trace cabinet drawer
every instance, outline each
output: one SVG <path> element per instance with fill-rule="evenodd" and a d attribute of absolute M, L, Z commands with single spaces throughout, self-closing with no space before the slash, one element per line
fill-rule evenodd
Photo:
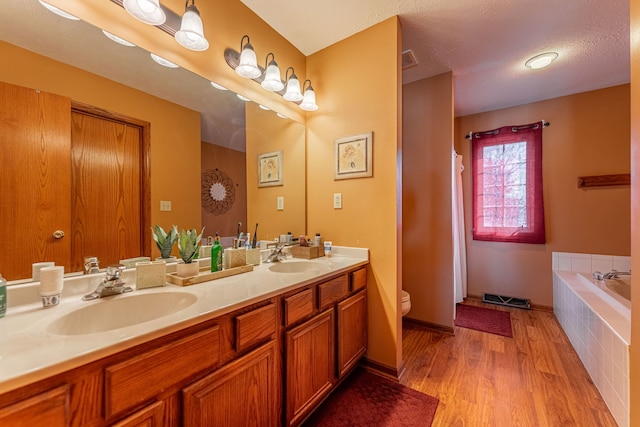
<path fill-rule="evenodd" d="M 271 337 L 276 331 L 276 306 L 272 302 L 271 304 L 251 311 L 236 317 L 236 350 L 241 351 L 253 345 Z"/>
<path fill-rule="evenodd" d="M 121 363 L 109 366 L 105 370 L 105 410 L 107 419 L 129 408 L 137 405 L 148 400 L 179 381 L 216 364 L 220 357 L 220 326 L 215 326 L 203 331 L 185 337 Z"/>
<path fill-rule="evenodd" d="M 0 409 L 0 425 L 5 426 L 15 425 L 36 427 L 37 426 L 70 426 L 69 401 L 69 387 L 65 385 L 39 394 Z"/>
<path fill-rule="evenodd" d="M 366 268 L 362 268 L 351 273 L 351 293 L 366 287 L 367 281 L 367 275 Z"/>
<path fill-rule="evenodd" d="M 286 328 L 300 320 L 312 315 L 314 311 L 313 289 L 306 289 L 294 295 L 284 298 L 284 321 Z"/>
<path fill-rule="evenodd" d="M 327 307 L 346 296 L 349 292 L 348 285 L 348 275 L 343 275 L 324 283 L 323 283 L 318 286 L 318 291 L 319 307 L 321 310 Z"/>

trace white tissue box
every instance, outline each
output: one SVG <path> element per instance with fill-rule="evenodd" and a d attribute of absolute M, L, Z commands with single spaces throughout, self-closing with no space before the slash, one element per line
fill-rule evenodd
<path fill-rule="evenodd" d="M 142 262 L 136 264 L 136 289 L 142 289 L 146 288 L 164 286 L 166 282 L 166 263 L 163 261 L 155 261 L 151 262 Z"/>

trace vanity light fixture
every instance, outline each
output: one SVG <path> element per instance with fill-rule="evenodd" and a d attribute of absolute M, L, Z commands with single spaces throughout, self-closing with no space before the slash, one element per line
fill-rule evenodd
<path fill-rule="evenodd" d="M 299 106 L 302 110 L 309 111 L 315 111 L 318 109 L 318 105 L 316 104 L 316 100 L 315 93 L 311 85 L 311 81 L 307 79 L 303 84 L 304 94 L 302 101 Z M 305 83 L 309 82 L 308 87 Z"/>
<path fill-rule="evenodd" d="M 247 102 L 251 101 L 250 99 L 240 94 L 236 94 L 237 97 L 241 100 Z"/>
<path fill-rule="evenodd" d="M 42 0 L 39 0 L 39 3 L 44 7 L 50 11 L 64 18 L 71 20 L 80 20 L 79 18 L 64 11 Z"/>
<path fill-rule="evenodd" d="M 292 66 L 286 69 L 285 79 L 287 82 L 286 91 L 283 97 L 285 100 L 293 102 L 298 102 L 302 101 L 303 97 L 302 92 L 301 94 L 300 83 Z M 290 69 L 292 71 L 291 76 L 287 77 Z"/>
<path fill-rule="evenodd" d="M 103 34 L 111 40 L 119 44 L 129 47 L 135 47 L 136 45 L 127 41 L 127 40 L 121 38 L 105 30 L 102 30 Z"/>
<path fill-rule="evenodd" d="M 227 88 L 219 84 L 212 81 L 210 82 L 213 87 L 219 90 L 225 91 L 229 90 Z"/>
<path fill-rule="evenodd" d="M 166 14 L 159 4 L 159 0 L 123 0 L 123 6 L 128 13 L 133 17 L 144 23 L 157 26 L 165 23 L 166 19 Z"/>
<path fill-rule="evenodd" d="M 204 35 L 202 19 L 198 10 L 195 5 L 195 0 L 190 0 L 186 0 L 185 7 L 185 12 L 182 18 L 180 30 L 175 33 L 175 39 L 179 44 L 188 49 L 195 51 L 203 51 L 208 49 L 209 44 Z M 191 5 L 188 4 L 191 1 Z"/>
<path fill-rule="evenodd" d="M 170 68 L 176 68 L 180 67 L 178 65 L 163 58 L 153 53 L 150 53 L 150 55 L 155 62 L 163 66 Z"/>
<path fill-rule="evenodd" d="M 255 52 L 250 42 L 250 39 L 248 35 L 244 35 L 241 40 L 239 65 L 235 69 L 237 74 L 243 77 L 253 79 L 260 77 L 263 73 L 257 65 L 257 60 Z M 246 37 L 246 44 L 242 45 Z"/>
<path fill-rule="evenodd" d="M 548 52 L 535 56 L 526 61 L 525 66 L 531 69 L 538 69 L 543 68 L 551 64 L 558 56 L 558 52 Z"/>
<path fill-rule="evenodd" d="M 270 91 L 277 92 L 284 88 L 284 84 L 281 79 L 280 72 L 279 68 L 277 64 L 273 53 L 268 53 L 265 60 L 265 69 L 264 78 L 261 84 L 263 88 Z M 270 55 L 271 57 L 271 61 L 268 61 Z"/>
<path fill-rule="evenodd" d="M 285 115 L 279 112 L 276 113 L 276 115 L 280 118 L 287 119 L 289 118 Z"/>

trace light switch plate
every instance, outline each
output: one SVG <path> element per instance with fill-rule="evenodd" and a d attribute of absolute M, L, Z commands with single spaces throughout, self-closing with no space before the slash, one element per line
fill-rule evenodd
<path fill-rule="evenodd" d="M 333 204 L 334 209 L 341 209 L 342 207 L 342 194 L 340 193 L 334 193 L 333 200 L 334 201 Z"/>
<path fill-rule="evenodd" d="M 172 210 L 171 201 L 160 201 L 160 211 L 170 211 Z"/>
<path fill-rule="evenodd" d="M 282 196 L 278 196 L 277 199 L 277 210 L 283 210 L 284 208 L 284 197 Z"/>

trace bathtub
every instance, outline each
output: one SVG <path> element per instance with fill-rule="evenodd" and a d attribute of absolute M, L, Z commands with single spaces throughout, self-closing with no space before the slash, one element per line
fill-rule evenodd
<path fill-rule="evenodd" d="M 619 279 L 596 281 L 592 279 L 592 273 L 556 270 L 553 273 L 553 303 L 555 315 L 619 426 L 629 426 L 629 350 L 631 331 L 631 301 L 623 296 L 630 294 L 630 279 L 623 276 Z"/>

